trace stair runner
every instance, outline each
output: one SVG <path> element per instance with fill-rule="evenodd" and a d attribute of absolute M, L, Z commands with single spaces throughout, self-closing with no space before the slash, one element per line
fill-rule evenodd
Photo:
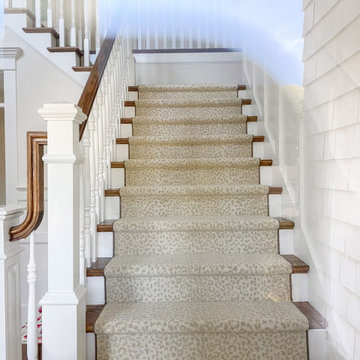
<path fill-rule="evenodd" d="M 139 86 L 139 99 L 136 103 L 136 116 L 133 120 L 134 135 L 130 140 L 130 160 L 126 161 L 126 187 L 121 189 L 121 219 L 115 222 L 115 256 L 105 268 L 107 304 L 94 326 L 97 337 L 97 359 L 217 360 L 244 359 L 306 360 L 307 356 L 306 332 L 308 328 L 308 321 L 290 301 L 290 264 L 278 254 L 278 221 L 268 217 L 268 187 L 259 185 L 259 159 L 252 158 L 252 136 L 246 134 L 246 116 L 242 116 L 242 100 L 237 98 L 237 86 Z"/>

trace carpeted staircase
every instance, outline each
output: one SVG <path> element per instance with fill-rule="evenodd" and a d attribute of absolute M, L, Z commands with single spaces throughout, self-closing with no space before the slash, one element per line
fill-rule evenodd
<path fill-rule="evenodd" d="M 133 127 L 134 135 L 130 140 L 130 160 L 126 161 L 126 187 L 121 189 L 121 219 L 114 224 L 115 238 L 115 256 L 105 269 L 107 303 L 95 326 L 97 337 L 97 359 L 142 360 L 227 360 L 240 359 L 307 360 L 306 332 L 308 328 L 308 321 L 290 301 L 291 290 L 290 281 L 291 265 L 278 254 L 278 221 L 268 216 L 268 187 L 259 185 L 259 159 L 252 158 L 252 136 L 246 134 L 246 116 L 242 116 L 242 100 L 237 98 L 237 86 L 140 86 Z"/>

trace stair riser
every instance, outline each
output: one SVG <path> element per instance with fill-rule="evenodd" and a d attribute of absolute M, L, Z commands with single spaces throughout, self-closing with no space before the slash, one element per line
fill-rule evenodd
<path fill-rule="evenodd" d="M 162 108 L 136 107 L 136 116 L 172 117 L 177 116 L 179 117 L 184 116 L 185 113 L 187 117 L 194 116 L 202 116 L 206 117 L 223 116 L 223 117 L 230 116 L 234 116 L 241 115 L 241 106 L 236 106 L 232 107 L 182 107 L 178 108 L 176 107 Z"/>
<path fill-rule="evenodd" d="M 207 135 L 212 136 L 222 134 L 220 135 L 229 136 L 235 134 L 246 134 L 246 123 L 231 124 L 227 124 L 211 125 L 207 124 L 201 125 L 159 125 L 151 124 L 147 125 L 141 124 L 137 124 L 135 120 L 133 127 L 133 136 L 179 136 L 199 134 Z"/>
<path fill-rule="evenodd" d="M 115 255 L 150 255 L 173 254 L 217 253 L 229 254 L 240 253 L 277 253 L 278 248 L 277 241 L 277 230 L 260 230 L 256 231 L 183 231 L 141 232 L 122 232 L 120 231 L 115 233 Z"/>
<path fill-rule="evenodd" d="M 237 184 L 259 184 L 259 168 L 256 167 L 242 169 L 240 168 L 224 168 L 202 169 L 190 169 L 183 168 L 173 169 L 139 168 L 138 170 L 132 169 L 126 169 L 126 184 L 130 186 L 141 185 L 145 186 L 162 185 L 211 185 L 222 184 L 226 185 Z"/>
<path fill-rule="evenodd" d="M 173 91 L 169 92 L 164 92 L 153 91 L 149 92 L 139 92 L 139 99 L 143 100 L 147 99 L 156 100 L 198 100 L 221 99 L 237 99 L 237 91 L 215 91 L 193 92 L 189 92 L 185 91 L 177 92 Z"/>
<path fill-rule="evenodd" d="M 290 301 L 290 287 L 288 274 L 273 274 L 271 275 L 257 275 L 240 276 L 236 275 L 222 276 L 211 275 L 193 276 L 186 275 L 182 276 L 167 276 L 125 277 L 107 278 L 107 302 L 154 302 L 187 301 L 194 302 L 201 301 L 207 302 L 216 301 L 231 301 L 250 300 L 271 299 L 275 301 Z"/>
<path fill-rule="evenodd" d="M 199 158 L 227 158 L 250 157 L 252 156 L 252 148 L 251 144 L 215 144 L 185 146 L 173 145 L 142 144 L 131 144 L 130 149 L 130 155 L 131 159 L 149 159 L 153 158 L 172 159 Z"/>
<path fill-rule="evenodd" d="M 253 196 L 239 196 L 235 195 L 229 196 L 198 196 L 194 195 L 192 196 L 127 196 L 121 198 L 121 211 L 122 217 L 171 216 L 209 216 L 251 215 L 261 215 L 265 216 L 268 214 L 267 195 Z"/>
<path fill-rule="evenodd" d="M 271 359 L 282 360 L 307 360 L 306 354 L 307 350 L 306 332 L 270 332 L 252 333 L 235 333 L 219 334 L 215 333 L 161 334 L 129 334 L 97 335 L 97 360 L 106 360 L 141 359 L 172 360 L 197 360 L 201 359 L 212 360 L 267 360 Z"/>

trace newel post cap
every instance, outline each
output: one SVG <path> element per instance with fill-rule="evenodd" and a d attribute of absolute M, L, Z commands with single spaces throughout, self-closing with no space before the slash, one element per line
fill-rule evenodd
<path fill-rule="evenodd" d="M 38 110 L 39 114 L 43 117 L 45 121 L 72 121 L 80 125 L 87 119 L 87 116 L 83 113 L 81 108 L 74 104 L 66 103 L 53 103 L 51 104 L 44 104 L 43 107 Z"/>

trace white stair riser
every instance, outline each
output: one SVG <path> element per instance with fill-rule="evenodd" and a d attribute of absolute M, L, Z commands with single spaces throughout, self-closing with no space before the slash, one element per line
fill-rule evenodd
<path fill-rule="evenodd" d="M 87 277 L 87 304 L 90 305 L 100 305 L 105 304 L 105 278 L 102 276 L 98 276 L 94 277 Z"/>
<path fill-rule="evenodd" d="M 98 236 L 97 241 L 98 241 L 97 245 L 98 257 L 113 257 L 114 255 L 113 242 L 113 232 L 98 232 L 97 235 Z"/>
<path fill-rule="evenodd" d="M 132 216 L 136 217 L 153 216 L 211 216 L 250 215 L 262 215 L 266 216 L 268 214 L 267 199 L 267 195 L 255 196 L 247 196 L 235 195 L 223 196 L 219 195 L 199 196 L 194 195 L 188 196 L 155 196 L 122 196 L 122 210 L 121 208 L 122 217 L 128 217 Z"/>
<path fill-rule="evenodd" d="M 109 196 L 105 197 L 105 220 L 111 220 L 120 218 L 120 200 L 119 196 L 117 196 L 107 197 Z"/>
<path fill-rule="evenodd" d="M 157 302 L 180 301 L 229 301 L 250 300 L 271 299 L 275 301 L 290 301 L 290 295 L 289 274 L 272 274 L 270 275 L 250 275 L 246 276 L 230 275 L 226 276 L 206 275 L 192 276 L 188 275 L 178 276 L 146 276 L 107 278 L 107 302 Z"/>
<path fill-rule="evenodd" d="M 128 93 L 127 100 L 132 101 L 138 100 L 138 92 L 136 91 L 129 91 Z"/>
<path fill-rule="evenodd" d="M 121 137 L 124 138 L 132 137 L 133 135 L 133 125 L 129 124 L 121 124 Z M 119 146 L 118 144 L 117 148 Z"/>
<path fill-rule="evenodd" d="M 153 158 L 172 159 L 199 158 L 228 158 L 251 157 L 252 153 L 251 145 L 233 144 L 218 144 L 196 145 L 189 146 L 148 144 L 144 145 L 136 144 L 132 144 L 130 155 L 132 159 L 149 159 Z"/>
<path fill-rule="evenodd" d="M 190 360 L 207 359 L 205 360 L 236 359 L 252 360 L 265 359 L 289 360 L 289 353 L 292 359 L 304 359 L 304 354 L 306 354 L 306 332 L 265 332 L 259 333 L 251 332 L 249 333 L 232 333 L 222 334 L 218 333 L 162 334 L 146 334 L 126 335 L 118 334 L 97 336 L 98 348 L 98 356 L 97 360 L 119 360 L 119 349 L 121 349 L 121 356 L 125 359 Z M 110 344 L 117 344 L 117 347 L 110 347 Z M 271 349 L 271 357 L 269 357 L 269 349 Z M 246 353 L 246 359 L 242 356 Z"/>
<path fill-rule="evenodd" d="M 54 53 L 50 53 L 50 57 L 52 58 L 56 58 L 56 62 L 57 61 L 64 65 L 63 66 L 71 69 L 74 66 L 80 66 L 80 60 L 79 56 L 77 56 L 75 52 L 58 52 Z M 54 62 L 55 60 L 55 59 L 53 60 Z"/>
<path fill-rule="evenodd" d="M 294 254 L 294 231 L 292 230 L 285 230 L 285 229 L 279 231 L 279 251 L 281 255 L 289 255 Z"/>
<path fill-rule="evenodd" d="M 327 360 L 329 359 L 328 355 L 327 338 L 327 330 L 325 329 L 312 329 L 308 331 L 308 342 L 309 356 L 309 360 Z"/>
<path fill-rule="evenodd" d="M 135 107 L 133 106 L 126 106 L 125 109 L 125 116 L 126 118 L 130 118 L 135 117 L 136 113 L 135 115 Z"/>
<path fill-rule="evenodd" d="M 238 253 L 277 253 L 278 249 L 277 242 L 277 230 L 259 230 L 257 231 L 183 231 L 139 232 L 122 232 L 120 231 L 115 233 L 115 251 L 116 255 L 158 255 L 162 254 L 215 253 L 231 254 Z"/>
<path fill-rule="evenodd" d="M 49 33 L 26 33 L 25 35 L 29 43 L 35 43 L 36 41 L 37 47 L 41 47 L 46 49 L 48 47 L 55 47 L 57 44 L 57 42 L 53 35 Z"/>
<path fill-rule="evenodd" d="M 111 187 L 115 189 L 116 188 L 120 188 L 124 186 L 125 186 L 125 170 L 122 168 L 112 168 L 111 171 Z"/>
<path fill-rule="evenodd" d="M 129 146 L 125 144 L 117 144 L 116 149 L 116 160 L 119 161 L 123 161 L 129 159 Z"/>
<path fill-rule="evenodd" d="M 259 184 L 259 171 L 258 167 L 246 168 L 225 168 L 199 169 L 177 168 L 179 169 L 161 169 L 140 167 L 136 169 L 130 168 L 126 170 L 126 184 L 129 186 L 134 186 L 141 185 L 145 186 L 160 185 L 208 185 L 225 184 L 229 185 L 234 184 Z"/>
<path fill-rule="evenodd" d="M 17 13 L 19 14 L 5 14 L 4 17 L 4 25 L 10 28 L 11 29 L 20 29 L 34 26 L 34 22 L 27 14 L 21 13 Z"/>
<path fill-rule="evenodd" d="M 86 336 L 86 360 L 96 360 L 96 341 L 95 334 L 93 333 L 87 333 Z"/>
<path fill-rule="evenodd" d="M 292 300 L 295 302 L 299 302 L 308 301 L 308 289 L 307 274 L 292 274 L 291 276 L 292 290 Z"/>
<path fill-rule="evenodd" d="M 272 194 L 268 196 L 268 208 L 269 216 L 274 217 L 281 217 L 282 211 L 282 194 Z"/>

